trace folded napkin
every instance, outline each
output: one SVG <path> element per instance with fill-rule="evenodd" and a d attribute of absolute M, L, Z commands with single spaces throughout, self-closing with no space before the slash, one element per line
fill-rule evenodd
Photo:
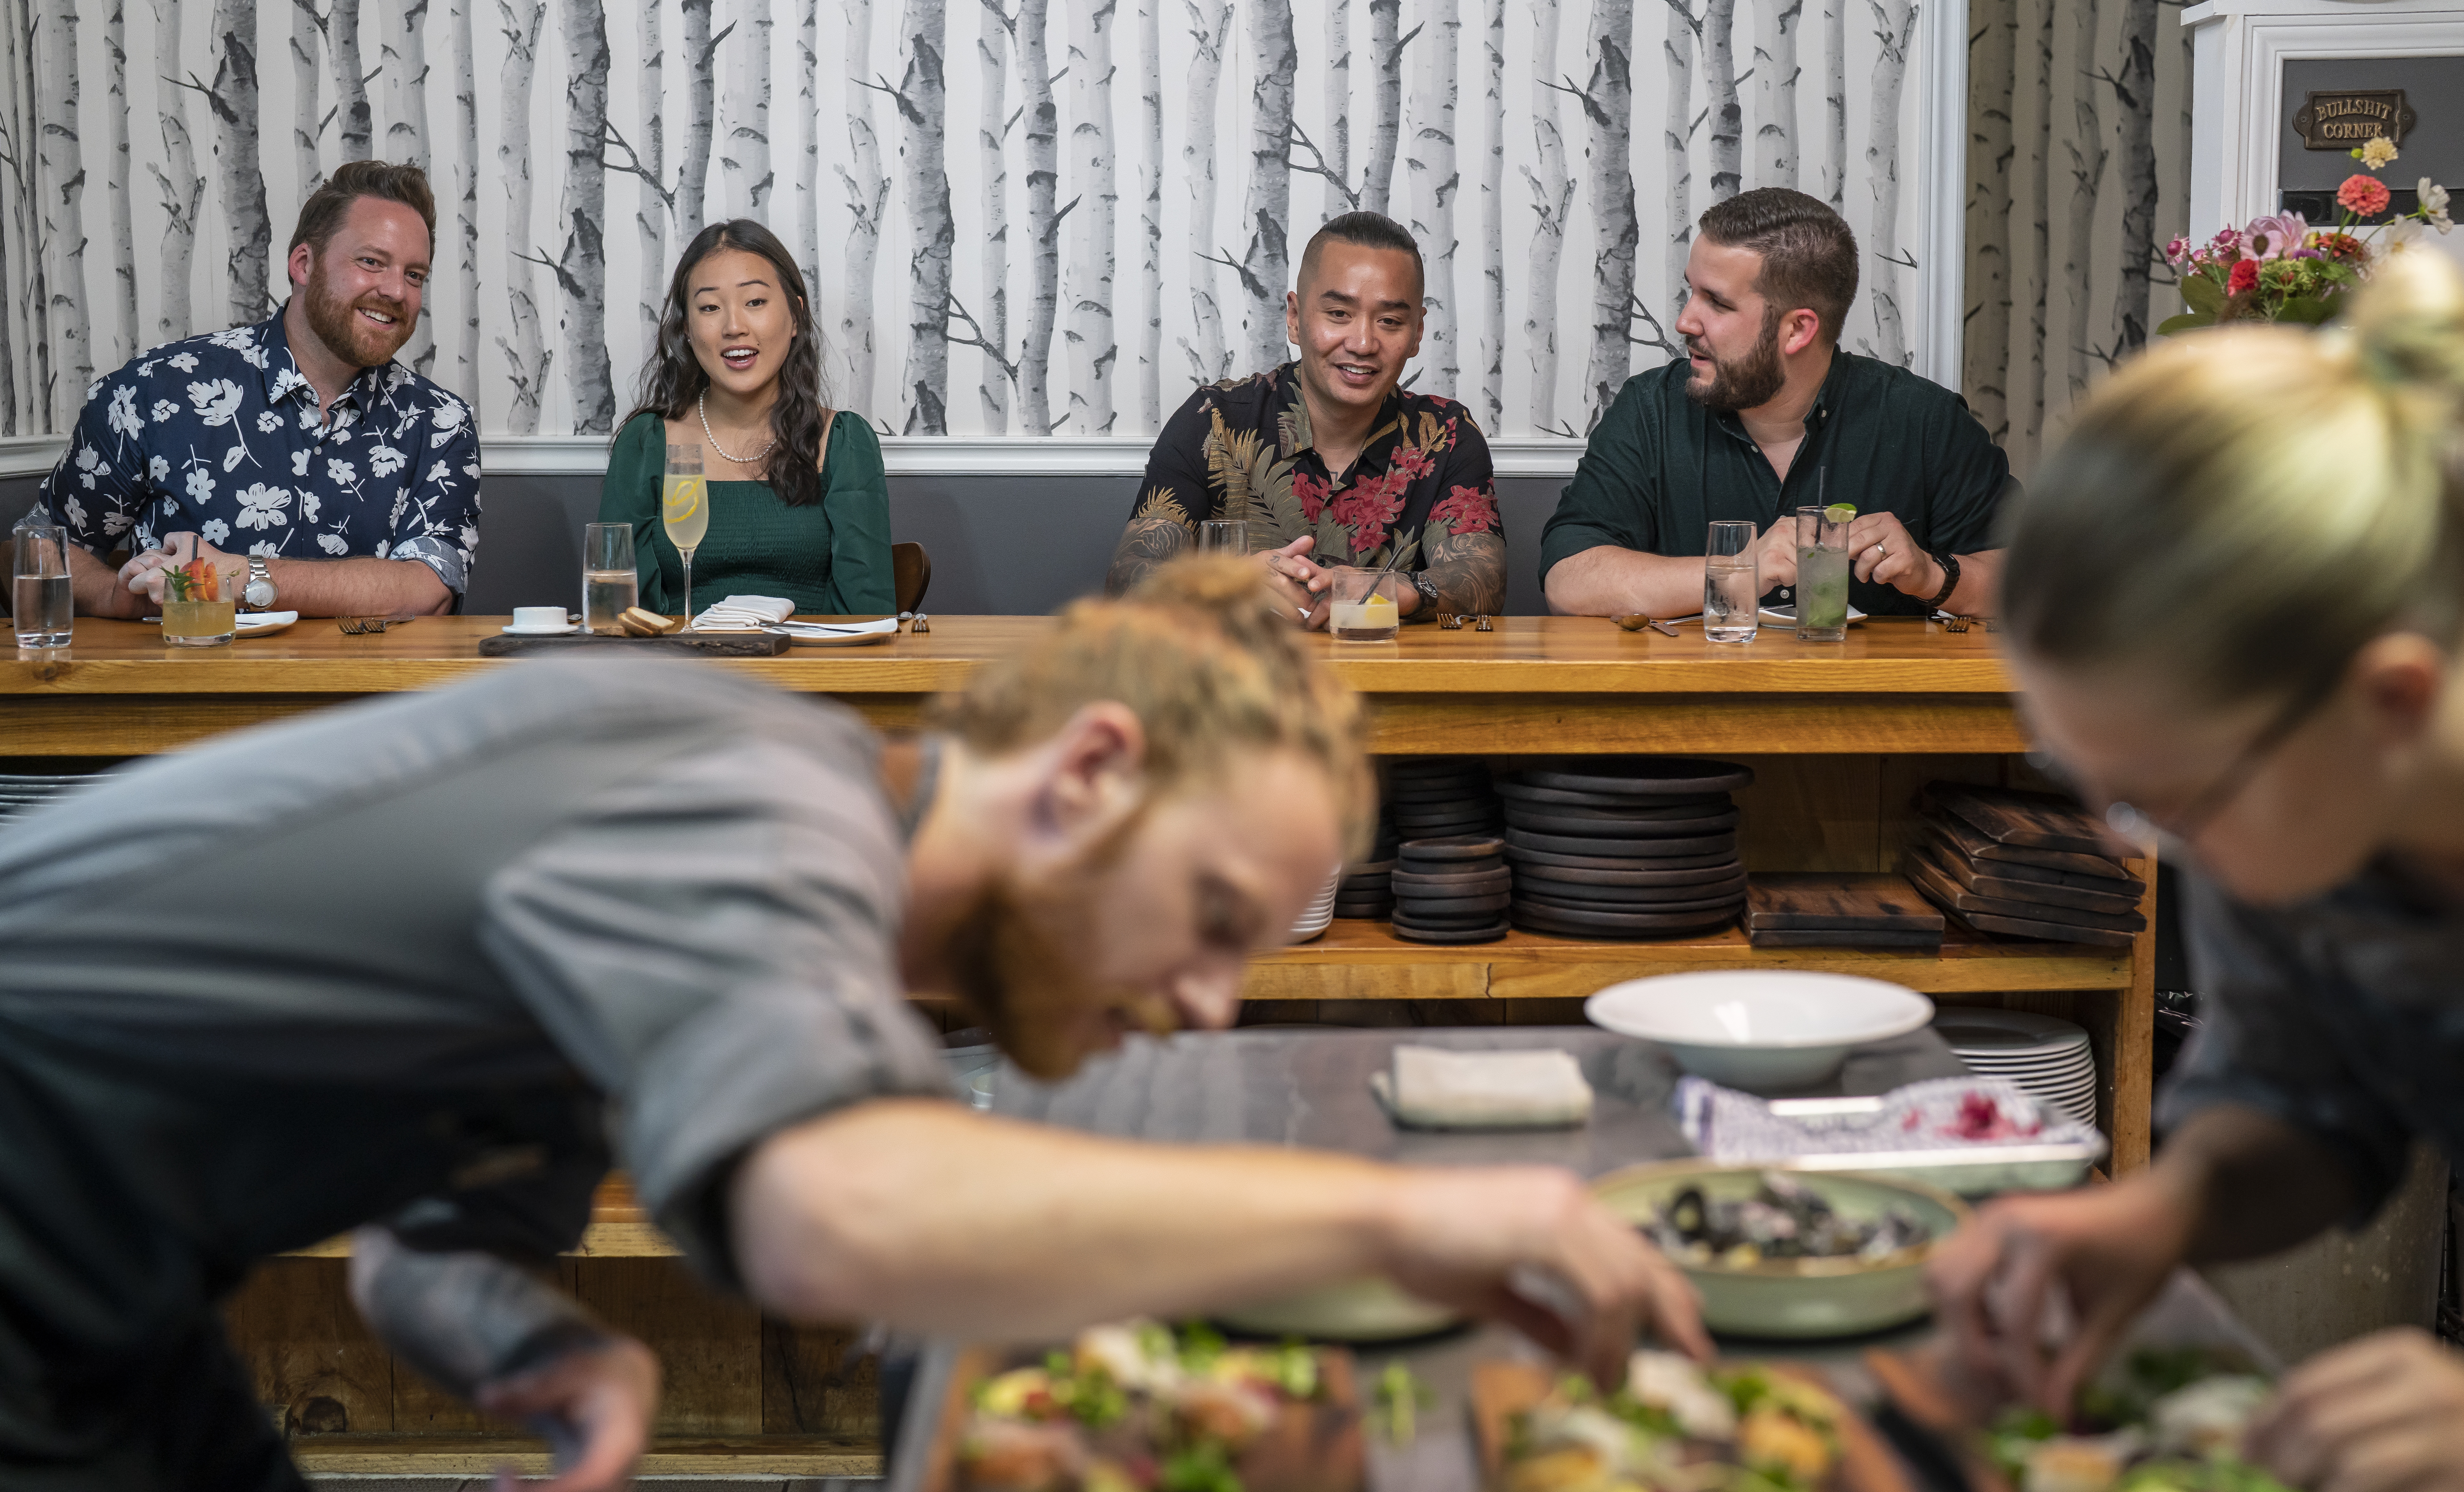
<path fill-rule="evenodd" d="M 696 630 L 753 630 L 784 622 L 796 609 L 788 599 L 753 595 L 732 595 L 708 608 L 694 619 L 693 625 Z"/>
<path fill-rule="evenodd" d="M 1772 1102 L 1690 1076 L 1680 1079 L 1673 1100 L 1680 1126 L 1702 1157 L 1722 1164 L 1754 1164 L 1805 1156 L 2076 1143 L 2101 1139 L 2099 1130 L 2060 1114 L 2008 1081 L 1977 1077 L 1943 1078 L 1907 1085 L 1851 1108 L 1852 1101 L 1836 1101 L 1842 1112 L 1774 1113 Z"/>
<path fill-rule="evenodd" d="M 873 621 L 862 623 L 833 624 L 788 622 L 778 623 L 778 627 L 794 637 L 812 638 L 836 638 L 898 632 L 900 624 L 895 617 L 885 617 Z"/>
<path fill-rule="evenodd" d="M 1392 1053 L 1391 1070 L 1372 1074 L 1371 1087 L 1397 1123 L 1408 1128 L 1445 1130 L 1569 1128 L 1584 1124 L 1591 1113 L 1593 1094 L 1573 1055 L 1560 1050 L 1463 1051 L 1400 1044 Z"/>

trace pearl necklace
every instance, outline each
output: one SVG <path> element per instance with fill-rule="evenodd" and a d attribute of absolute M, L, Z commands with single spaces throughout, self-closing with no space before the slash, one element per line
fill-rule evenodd
<path fill-rule="evenodd" d="M 776 434 L 758 450 L 747 456 L 737 456 L 727 451 L 716 440 L 706 418 L 706 389 L 696 398 L 700 422 L 711 446 L 722 458 L 738 465 L 749 465 L 760 459 L 776 445 Z"/>

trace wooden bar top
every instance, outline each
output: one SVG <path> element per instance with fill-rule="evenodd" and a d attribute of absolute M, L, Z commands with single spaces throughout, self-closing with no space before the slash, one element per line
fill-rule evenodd
<path fill-rule="evenodd" d="M 1768 629 L 1750 645 L 1710 645 L 1691 624 L 1674 639 L 1654 631 L 1627 632 L 1599 618 L 1510 617 L 1494 619 L 1492 633 L 1408 626 L 1393 644 L 1348 644 L 1321 636 L 1311 640 L 1347 682 L 1368 695 L 1802 694 L 2003 695 L 2013 685 L 1981 626 L 1959 636 L 1920 619 L 1871 619 L 1852 626 L 1841 644 L 1800 644 L 1786 630 Z M 69 649 L 0 655 L 0 695 L 361 694 L 434 687 L 479 669 L 524 661 L 481 659 L 476 647 L 506 621 L 495 617 L 423 618 L 377 636 L 343 636 L 331 619 L 305 619 L 280 633 L 209 649 L 167 648 L 152 625 L 79 617 Z M 943 616 L 924 637 L 902 633 L 884 646 L 798 648 L 779 658 L 708 660 L 790 690 L 846 695 L 923 695 L 960 687 L 980 664 L 1018 646 L 1051 624 L 1042 617 Z"/>

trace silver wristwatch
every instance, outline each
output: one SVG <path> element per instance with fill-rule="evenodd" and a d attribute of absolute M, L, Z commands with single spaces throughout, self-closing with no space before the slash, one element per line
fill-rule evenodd
<path fill-rule="evenodd" d="M 1425 570 L 1410 572 L 1411 582 L 1421 598 L 1421 610 L 1435 615 L 1440 600 L 1439 591 Z"/>
<path fill-rule="evenodd" d="M 252 556 L 249 560 L 249 578 L 242 591 L 242 602 L 252 610 L 261 611 L 270 609 L 278 595 L 271 576 L 268 561 L 263 556 Z"/>

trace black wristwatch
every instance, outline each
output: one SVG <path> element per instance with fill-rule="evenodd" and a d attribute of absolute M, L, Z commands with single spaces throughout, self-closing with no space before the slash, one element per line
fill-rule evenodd
<path fill-rule="evenodd" d="M 1424 570 L 1410 572 L 1411 582 L 1421 599 L 1421 610 L 1434 616 L 1441 600 L 1436 586 Z"/>
<path fill-rule="evenodd" d="M 1956 556 L 1948 552 L 1933 553 L 1931 557 L 1944 571 L 1946 579 L 1940 591 L 1923 603 L 1928 612 L 1939 609 L 1956 590 L 1960 582 L 1961 567 Z"/>

